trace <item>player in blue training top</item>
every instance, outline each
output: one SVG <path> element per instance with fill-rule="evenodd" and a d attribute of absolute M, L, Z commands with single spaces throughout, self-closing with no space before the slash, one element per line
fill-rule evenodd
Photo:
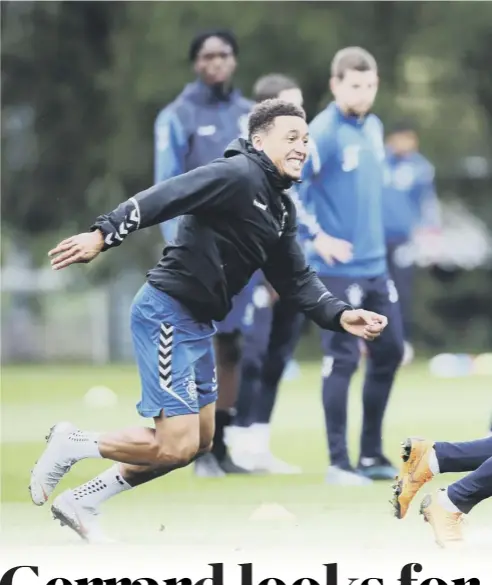
<path fill-rule="evenodd" d="M 337 52 L 332 63 L 330 86 L 335 100 L 310 123 L 311 154 L 303 173 L 303 181 L 298 190 L 299 198 L 314 215 L 322 231 L 330 236 L 351 244 L 351 256 L 343 261 L 322 257 L 315 248 L 308 252 L 308 260 L 326 285 L 353 306 L 371 308 L 388 316 L 390 324 L 379 340 L 368 348 L 367 367 L 363 391 L 363 427 L 361 435 L 359 461 L 356 469 L 351 465 L 347 445 L 347 414 L 348 392 L 351 378 L 358 366 L 360 349 L 357 341 L 331 332 L 322 332 L 323 362 L 322 374 L 323 400 L 331 464 L 326 477 L 328 483 L 358 485 L 368 483 L 373 479 L 392 479 L 397 471 L 383 453 L 382 440 L 383 420 L 394 378 L 403 357 L 403 341 L 401 317 L 395 285 L 388 276 L 382 206 L 383 175 L 385 154 L 382 122 L 370 111 L 376 96 L 378 87 L 377 65 L 373 56 L 360 47 L 349 47 Z"/>
<path fill-rule="evenodd" d="M 384 224 L 385 228 L 389 270 L 397 288 L 402 313 L 405 344 L 404 363 L 409 363 L 413 357 L 413 351 L 411 343 L 411 317 L 414 264 L 402 251 L 417 237 L 432 237 L 440 228 L 440 210 L 434 184 L 435 168 L 419 151 L 419 141 L 415 127 L 410 121 L 401 121 L 392 128 L 386 137 L 387 170 L 383 200 Z"/>
<path fill-rule="evenodd" d="M 189 57 L 197 76 L 196 81 L 188 84 L 180 95 L 158 114 L 155 124 L 155 183 L 159 182 L 204 165 L 221 156 L 231 141 L 246 133 L 247 119 L 253 103 L 232 87 L 232 77 L 236 68 L 238 45 L 234 36 L 230 31 L 214 30 L 198 34 L 190 45 Z M 240 473 L 245 471 L 232 463 L 224 442 L 224 429 L 230 422 L 230 410 L 235 402 L 238 382 L 240 354 L 239 347 L 240 337 L 244 327 L 243 318 L 254 284 L 253 280 L 233 301 L 233 309 L 224 320 L 216 324 L 217 330 L 214 340 L 217 362 L 217 378 L 219 391 L 213 451 L 195 463 L 196 475 L 208 477 L 219 477 L 227 473 Z M 161 229 L 167 244 L 173 243 L 180 217 L 163 223 Z"/>

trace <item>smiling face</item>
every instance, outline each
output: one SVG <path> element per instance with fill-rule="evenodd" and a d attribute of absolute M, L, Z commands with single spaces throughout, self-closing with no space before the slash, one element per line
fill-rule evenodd
<path fill-rule="evenodd" d="M 266 128 L 262 129 L 252 135 L 252 143 L 256 150 L 262 151 L 268 156 L 282 176 L 295 180 L 301 179 L 302 169 L 308 154 L 308 127 L 306 122 L 303 118 L 293 115 L 281 115 L 274 118 L 270 125 Z"/>

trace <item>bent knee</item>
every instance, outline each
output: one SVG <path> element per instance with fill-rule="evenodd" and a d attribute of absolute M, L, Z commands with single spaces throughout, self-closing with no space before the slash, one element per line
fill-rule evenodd
<path fill-rule="evenodd" d="M 370 357 L 372 369 L 380 373 L 384 373 L 395 372 L 400 366 L 404 356 L 404 344 L 396 341 L 394 343 L 385 347 L 384 351 L 376 352 Z"/>
<path fill-rule="evenodd" d="M 199 450 L 199 442 L 196 438 L 187 437 L 176 440 L 171 440 L 167 443 L 163 445 L 158 445 L 155 455 L 155 463 L 164 466 L 183 467 L 189 464 L 194 458 Z"/>

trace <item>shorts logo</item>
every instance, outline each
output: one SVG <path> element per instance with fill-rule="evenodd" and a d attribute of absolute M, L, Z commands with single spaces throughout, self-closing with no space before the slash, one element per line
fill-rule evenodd
<path fill-rule="evenodd" d="M 388 280 L 387 283 L 387 287 L 389 299 L 390 303 L 394 303 L 398 302 L 399 298 L 398 292 L 395 284 L 393 280 Z"/>
<path fill-rule="evenodd" d="M 195 380 L 191 379 L 190 379 L 187 384 L 187 392 L 189 397 L 192 401 L 196 401 L 198 396 L 197 391 L 197 386 Z"/>

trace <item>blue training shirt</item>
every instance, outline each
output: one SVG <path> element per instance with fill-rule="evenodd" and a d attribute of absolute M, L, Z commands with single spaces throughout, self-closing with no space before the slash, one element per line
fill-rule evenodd
<path fill-rule="evenodd" d="M 353 259 L 347 263 L 336 262 L 329 266 L 314 250 L 308 248 L 308 260 L 312 267 L 322 276 L 374 277 L 383 274 L 387 271 L 382 206 L 382 196 L 385 158 L 382 122 L 373 113 L 363 118 L 346 116 L 333 101 L 329 106 L 314 118 L 310 125 L 310 155 L 303 170 L 303 179 L 298 189 L 298 195 L 304 206 L 314 217 L 320 228 L 329 235 L 351 242 L 353 247 Z M 304 229 L 303 235 L 309 237 Z"/>
<path fill-rule="evenodd" d="M 435 170 L 433 166 L 424 156 L 417 152 L 412 153 L 402 156 L 397 156 L 388 147 L 387 151 L 387 174 L 383 196 L 383 214 L 386 238 L 387 243 L 408 241 L 417 227 L 424 227 L 434 229 L 439 227 L 440 223 L 439 206 L 434 184 Z"/>
<path fill-rule="evenodd" d="M 227 95 L 220 95 L 200 80 L 196 81 L 186 86 L 182 93 L 169 105 L 158 113 L 154 127 L 154 181 L 157 183 L 204 165 L 222 156 L 226 148 L 234 139 L 247 134 L 247 120 L 254 103 L 244 98 L 238 90 L 233 90 Z M 161 224 L 161 230 L 166 241 L 173 242 L 179 217 Z"/>

